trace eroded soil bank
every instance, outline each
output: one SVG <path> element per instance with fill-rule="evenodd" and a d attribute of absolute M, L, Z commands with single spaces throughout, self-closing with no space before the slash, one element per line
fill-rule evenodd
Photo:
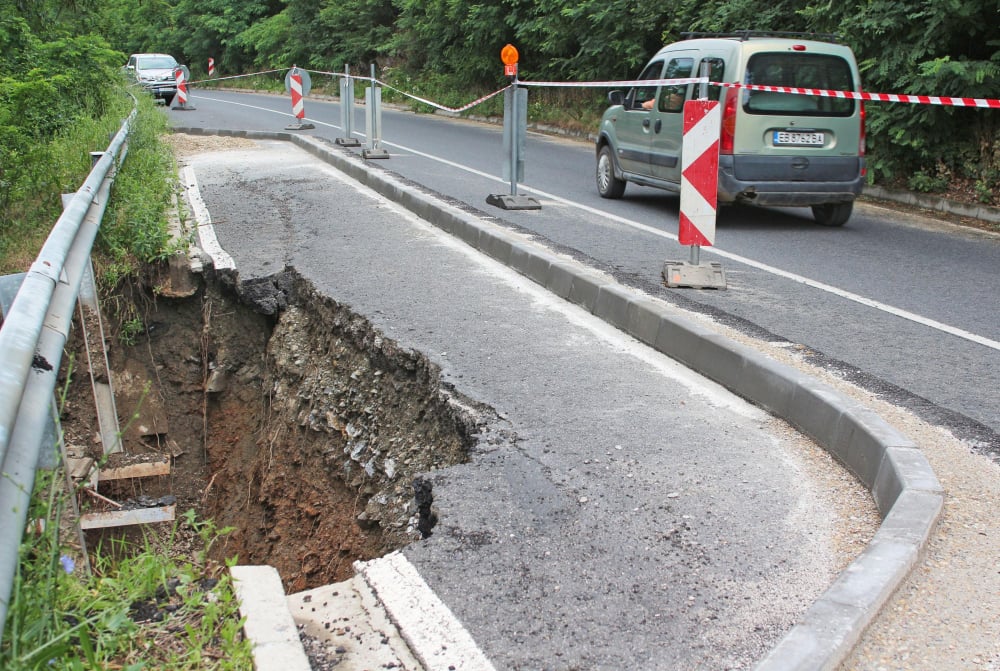
<path fill-rule="evenodd" d="M 318 293 L 291 269 L 278 275 L 235 286 L 209 274 L 191 296 L 169 297 L 170 291 L 134 287 L 115 298 L 113 304 L 136 306 L 127 345 L 109 334 L 111 366 L 125 449 L 131 459 L 150 454 L 169 454 L 173 460 L 171 476 L 129 481 L 100 491 L 109 498 L 176 496 L 178 514 L 192 508 L 221 527 L 235 527 L 212 548 L 217 559 L 238 555 L 240 563 L 275 565 L 290 593 L 351 577 L 353 560 L 376 557 L 434 532 L 433 491 L 421 474 L 464 461 L 476 431 L 475 420 L 455 401 L 455 392 L 441 387 L 438 370 L 420 353 L 404 349 L 374 330 L 366 319 Z M 98 453 L 88 392 L 79 392 L 66 410 L 67 444 Z M 83 355 L 72 385 L 90 385 Z"/>

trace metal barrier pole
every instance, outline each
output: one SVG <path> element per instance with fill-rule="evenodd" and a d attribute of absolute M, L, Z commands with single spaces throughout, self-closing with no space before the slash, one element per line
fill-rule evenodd
<path fill-rule="evenodd" d="M 518 88 L 516 75 L 513 83 L 504 93 L 504 114 L 503 137 L 505 156 L 503 167 L 503 177 L 510 181 L 510 194 L 489 194 L 486 199 L 486 203 L 509 210 L 541 209 L 541 204 L 536 198 L 517 194 L 517 183 L 524 179 L 524 161 L 527 121 L 527 88 Z"/>
<path fill-rule="evenodd" d="M 360 146 L 360 141 L 353 137 L 354 99 L 354 82 L 349 73 L 349 65 L 345 65 L 345 74 L 340 83 L 340 100 L 341 126 L 343 133 L 343 137 L 335 139 L 335 143 L 341 146 L 354 147 Z"/>
<path fill-rule="evenodd" d="M 367 147 L 361 152 L 364 159 L 389 159 L 389 154 L 381 145 L 381 87 L 376 85 L 375 70 L 375 65 L 371 63 L 371 71 L 370 84 L 365 93 Z"/>

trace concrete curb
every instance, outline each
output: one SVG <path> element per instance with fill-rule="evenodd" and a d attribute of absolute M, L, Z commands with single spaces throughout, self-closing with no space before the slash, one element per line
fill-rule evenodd
<path fill-rule="evenodd" d="M 371 168 L 358 156 L 308 136 L 274 132 L 235 132 L 175 127 L 175 132 L 225 135 L 292 142 L 436 226 L 511 267 L 561 297 L 584 308 L 623 331 L 791 423 L 842 462 L 870 490 L 884 520 L 872 541 L 755 668 L 759 671 L 832 670 L 850 654 L 863 632 L 916 564 L 943 509 L 944 491 L 920 449 L 869 409 L 811 377 L 674 313 L 663 303 L 615 282 L 611 277 L 564 257 L 558 256 L 524 238 L 407 185 L 386 172 Z"/>
<path fill-rule="evenodd" d="M 954 215 L 973 218 L 993 223 L 1000 223 L 1000 207 L 977 204 L 969 204 L 945 199 L 934 195 L 895 190 L 879 186 L 866 186 L 863 191 L 863 196 L 886 201 L 895 202 Z"/>
<path fill-rule="evenodd" d="M 284 590 L 277 570 L 269 566 L 232 566 L 230 570 L 236 595 L 240 603 L 240 612 L 246 619 L 243 632 L 253 643 L 254 668 L 258 671 L 311 671 L 311 665 L 303 649 L 296 625 L 288 609 Z"/>

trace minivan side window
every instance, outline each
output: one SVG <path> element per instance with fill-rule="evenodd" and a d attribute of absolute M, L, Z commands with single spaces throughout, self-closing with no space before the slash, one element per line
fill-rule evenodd
<path fill-rule="evenodd" d="M 762 85 L 847 91 L 855 90 L 850 67 L 847 61 L 838 56 L 795 52 L 774 53 L 758 53 L 751 56 L 747 64 L 745 83 Z M 793 114 L 805 116 L 851 116 L 855 109 L 855 102 L 851 99 L 760 91 L 743 91 L 743 109 L 750 114 Z"/>
<path fill-rule="evenodd" d="M 656 85 L 639 86 L 632 89 L 627 96 L 625 108 L 629 109 L 640 109 L 643 103 L 653 99 L 656 94 Z M 656 61 L 649 64 L 636 79 L 639 80 L 656 80 L 661 78 L 661 73 L 663 66 L 663 61 Z"/>
<path fill-rule="evenodd" d="M 708 76 L 710 82 L 725 82 L 725 63 L 724 59 L 717 57 L 707 57 L 702 60 L 702 63 L 708 63 L 709 67 L 709 72 Z M 718 86 L 708 86 L 708 100 L 721 100 L 721 93 L 722 87 Z M 699 77 L 701 73 L 701 64 L 696 72 Z"/>
<path fill-rule="evenodd" d="M 684 104 L 686 92 L 689 85 L 683 84 L 679 85 L 670 85 L 662 87 L 657 109 L 661 112 L 673 113 L 681 112 Z M 693 66 L 693 59 L 689 57 L 672 59 L 668 62 L 663 79 L 690 78 Z"/>

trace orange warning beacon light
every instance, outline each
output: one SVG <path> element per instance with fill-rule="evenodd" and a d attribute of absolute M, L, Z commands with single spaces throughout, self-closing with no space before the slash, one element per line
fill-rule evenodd
<path fill-rule="evenodd" d="M 518 49 L 511 44 L 506 44 L 501 50 L 500 54 L 504 67 L 504 76 L 517 76 L 517 65 L 519 57 Z"/>

